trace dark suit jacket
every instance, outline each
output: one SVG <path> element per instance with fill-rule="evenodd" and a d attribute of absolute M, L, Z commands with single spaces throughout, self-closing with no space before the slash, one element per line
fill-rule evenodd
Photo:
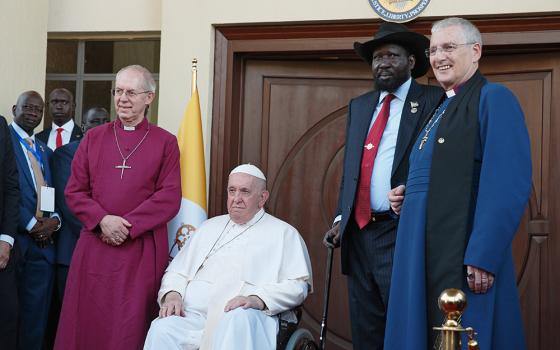
<path fill-rule="evenodd" d="M 19 215 L 19 192 L 18 173 L 9 130 L 8 126 L 4 117 L 0 116 L 0 233 L 9 235 L 16 239 L 16 235 Z M 15 349 L 17 340 L 18 321 L 19 308 L 18 303 L 17 276 L 18 258 L 19 254 L 18 242 L 16 241 L 10 253 L 8 265 L 0 271 L 0 347 L 4 349 Z"/>
<path fill-rule="evenodd" d="M 379 99 L 380 91 L 372 91 L 351 100 L 349 104 L 343 173 L 340 189 L 337 215 L 341 215 L 340 230 L 340 241 L 349 227 L 348 220 L 354 220 L 353 213 L 356 191 L 360 173 L 363 146 L 368 133 L 372 116 Z M 408 173 L 408 158 L 415 139 L 426 118 L 437 104 L 443 94 L 443 90 L 439 87 L 419 85 L 413 79 L 402 111 L 391 176 L 391 188 L 405 183 Z M 411 102 L 418 102 L 417 113 L 412 113 Z M 343 271 L 346 265 L 343 255 Z"/>
<path fill-rule="evenodd" d="M 12 136 L 12 143 L 19 175 L 20 196 L 18 234 L 17 238 L 23 258 L 29 249 L 33 249 L 43 255 L 50 263 L 54 263 L 55 257 L 55 252 L 54 245 L 50 244 L 45 248 L 40 248 L 31 237 L 26 229 L 27 224 L 35 215 L 36 210 L 37 196 L 31 172 L 17 134 L 11 125 L 9 128 Z M 44 179 L 47 185 L 52 186 L 52 179 L 49 162 L 53 152 L 41 140 L 35 139 L 36 150 L 41 154 L 43 162 L 43 171 Z"/>
<path fill-rule="evenodd" d="M 83 132 L 80 127 L 79 127 L 75 124 L 73 129 L 71 135 L 69 143 L 75 141 L 80 141 L 83 136 Z M 52 129 L 52 127 L 50 128 L 44 129 L 44 130 L 36 134 L 35 135 L 36 139 L 40 139 L 43 143 L 48 144 L 48 141 L 49 135 Z"/>
<path fill-rule="evenodd" d="M 19 214 L 18 206 L 19 200 L 19 192 L 18 173 L 9 130 L 7 123 L 4 117 L 0 116 L 0 221 L 0 234 L 6 234 L 15 238 L 17 229 Z"/>
<path fill-rule="evenodd" d="M 73 252 L 79 236 L 82 226 L 81 222 L 75 217 L 66 204 L 64 193 L 65 188 L 71 173 L 71 164 L 75 153 L 79 145 L 79 141 L 75 141 L 58 148 L 54 153 L 51 162 L 51 166 L 53 177 L 53 182 L 55 189 L 56 207 L 62 217 L 62 225 L 57 237 L 57 252 L 56 263 L 69 266 Z"/>

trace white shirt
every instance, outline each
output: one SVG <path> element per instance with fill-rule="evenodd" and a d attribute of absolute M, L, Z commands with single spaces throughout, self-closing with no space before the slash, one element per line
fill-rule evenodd
<path fill-rule="evenodd" d="M 9 247 L 13 247 L 14 242 L 14 238 L 12 236 L 5 234 L 0 234 L 0 241 L 8 242 L 7 243 L 11 246 Z"/>
<path fill-rule="evenodd" d="M 388 193 L 391 189 L 391 175 L 401 117 L 407 95 L 411 85 L 411 77 L 392 94 L 396 97 L 391 101 L 389 118 L 380 142 L 374 164 L 370 186 L 371 191 L 370 198 L 370 203 L 371 207 L 374 212 L 381 212 L 389 210 L 390 206 L 388 198 Z M 378 105 L 374 111 L 371 123 L 369 128 L 371 129 L 381 109 L 384 98 L 390 93 L 381 90 Z"/>
<path fill-rule="evenodd" d="M 53 123 L 52 128 L 49 134 L 48 143 L 47 142 L 48 147 L 54 151 L 56 149 L 56 145 L 57 129 L 62 128 L 63 129 L 61 133 L 62 141 L 62 145 L 65 145 L 69 143 L 73 129 L 75 124 L 72 118 L 68 122 L 61 126 L 57 126 L 57 125 Z"/>

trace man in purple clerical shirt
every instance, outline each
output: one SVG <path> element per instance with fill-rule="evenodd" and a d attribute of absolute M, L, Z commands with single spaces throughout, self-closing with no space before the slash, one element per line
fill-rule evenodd
<path fill-rule="evenodd" d="M 178 212 L 181 195 L 178 145 L 174 135 L 146 121 L 145 112 L 154 99 L 156 87 L 152 74 L 142 66 L 135 65 L 123 68 L 117 74 L 113 94 L 117 120 L 89 130 L 78 148 L 72 164 L 71 175 L 65 191 L 67 204 L 83 225 L 71 262 L 56 341 L 54 349 L 138 349 L 142 346 L 151 320 L 157 316 L 156 296 L 168 259 L 167 222 Z"/>

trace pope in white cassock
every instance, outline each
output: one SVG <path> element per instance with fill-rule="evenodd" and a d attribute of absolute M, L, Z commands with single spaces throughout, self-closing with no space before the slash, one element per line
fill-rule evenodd
<path fill-rule="evenodd" d="M 279 313 L 286 313 L 289 318 L 290 310 L 301 304 L 312 290 L 312 280 L 311 265 L 305 243 L 295 228 L 265 212 L 263 208 L 269 196 L 264 175 L 256 166 L 245 164 L 234 168 L 229 175 L 227 208 L 229 214 L 215 217 L 204 222 L 167 268 L 158 295 L 160 307 L 159 318 L 152 322 L 145 344 L 144 349 L 254 349 L 258 350 L 275 349 Z"/>

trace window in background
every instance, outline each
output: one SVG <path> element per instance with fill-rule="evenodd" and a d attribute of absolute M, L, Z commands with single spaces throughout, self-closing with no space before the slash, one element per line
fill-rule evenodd
<path fill-rule="evenodd" d="M 47 68 L 45 94 L 45 100 L 53 89 L 62 87 L 68 89 L 74 94 L 76 102 L 75 121 L 78 125 L 82 125 L 82 114 L 92 107 L 102 107 L 110 111 L 111 119 L 115 119 L 114 108 L 112 101 L 111 91 L 116 74 L 122 67 L 133 64 L 140 64 L 152 72 L 157 84 L 159 77 L 160 49 L 160 39 L 104 40 L 76 40 L 50 39 L 47 46 Z M 148 118 L 152 123 L 157 123 L 158 93 L 149 110 Z M 46 111 L 44 127 L 49 127 L 52 121 L 50 115 Z"/>

